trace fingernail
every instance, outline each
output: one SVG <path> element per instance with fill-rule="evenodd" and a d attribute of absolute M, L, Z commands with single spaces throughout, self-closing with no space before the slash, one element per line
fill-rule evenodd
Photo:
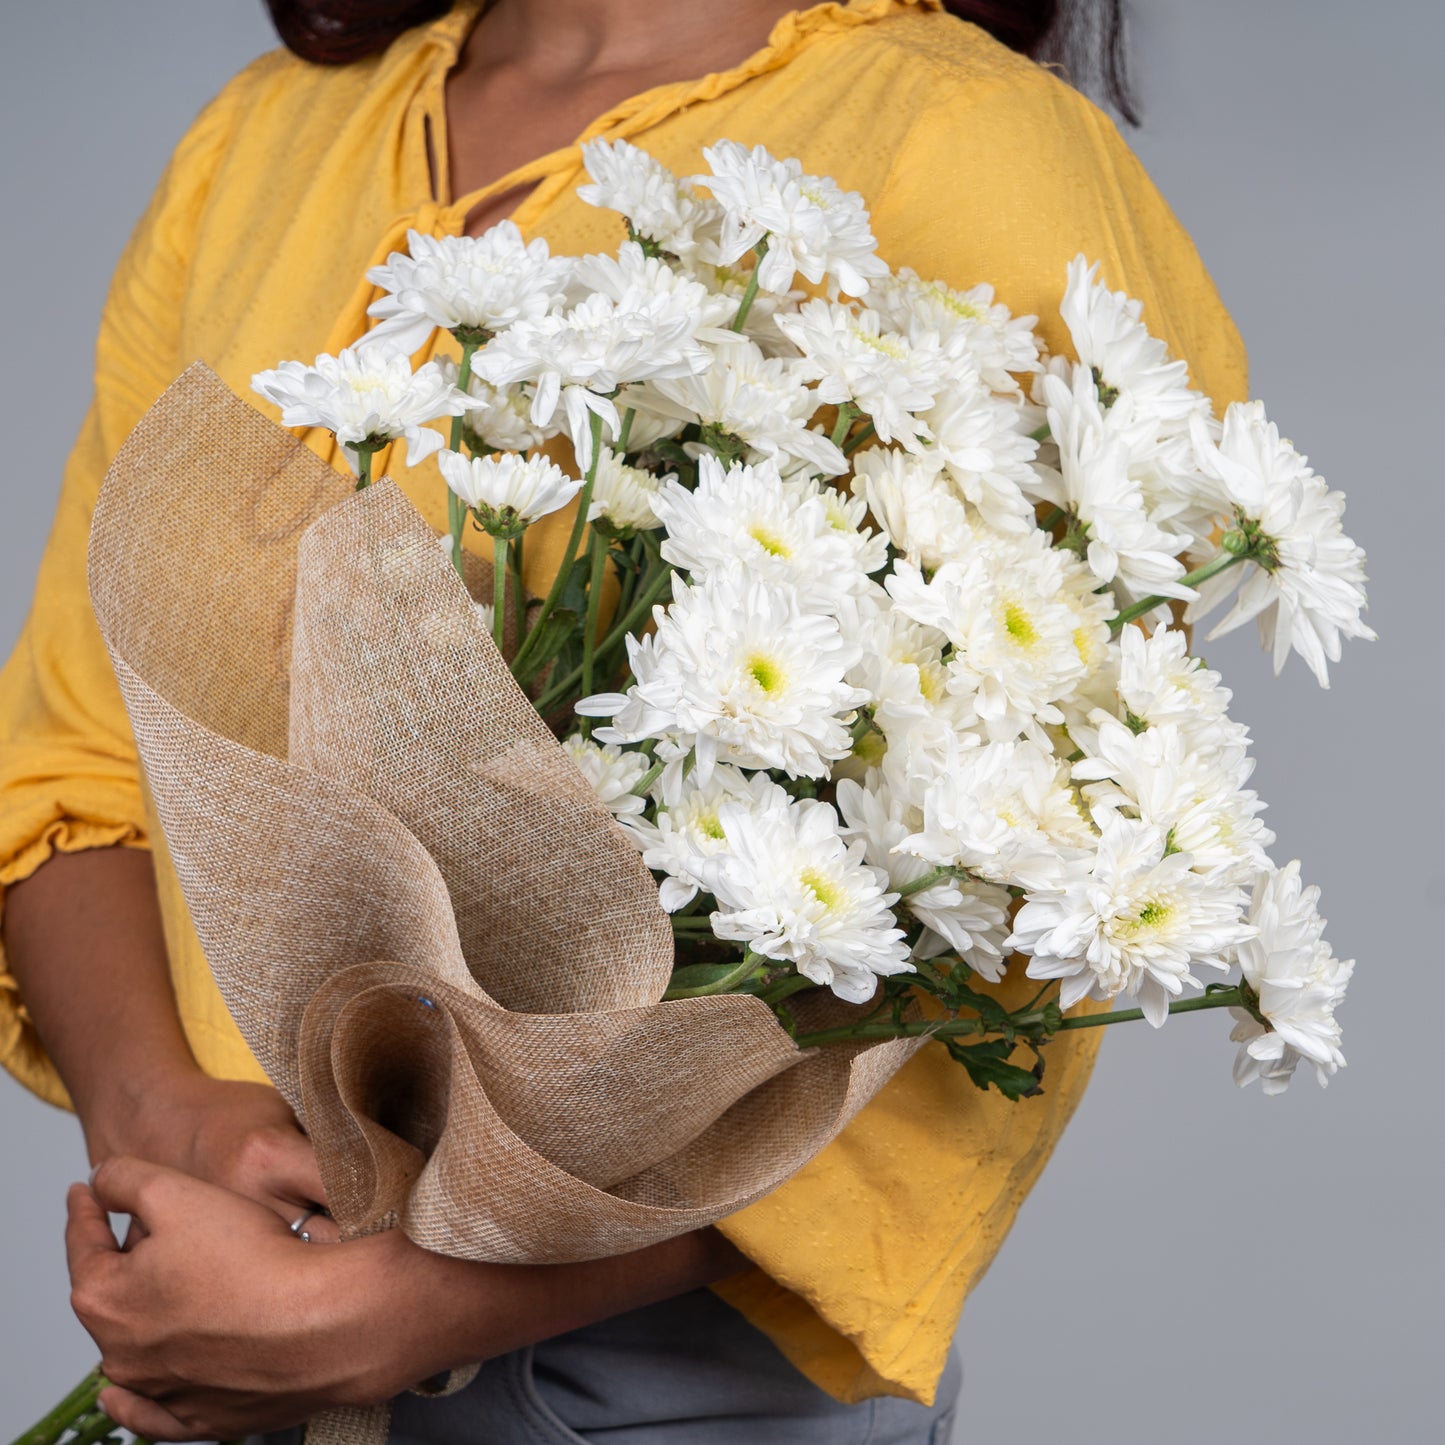
<path fill-rule="evenodd" d="M 87 1186 L 92 1186 L 100 1165 L 98 1164 L 91 1168 L 87 1180 Z"/>

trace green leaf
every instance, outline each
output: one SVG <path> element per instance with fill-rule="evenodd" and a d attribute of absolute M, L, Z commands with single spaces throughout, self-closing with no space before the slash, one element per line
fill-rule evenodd
<path fill-rule="evenodd" d="M 555 658 L 572 638 L 579 625 L 579 613 L 571 609 L 559 607 L 540 623 L 528 638 L 530 649 L 526 662 L 525 675 L 518 675 L 517 681 L 524 686 L 540 671 Z"/>
<path fill-rule="evenodd" d="M 965 1067 L 973 1083 L 982 1090 L 994 1087 L 1007 1098 L 1015 1101 L 1042 1093 L 1041 1082 L 1043 1064 L 1041 1058 L 1032 1069 L 1025 1069 L 1008 1061 L 1015 1048 L 1009 1040 L 999 1039 L 967 1046 L 946 1038 L 945 1043 L 951 1056 Z"/>
<path fill-rule="evenodd" d="M 709 985 L 714 983 L 736 969 L 737 961 L 723 964 L 699 964 L 689 965 L 673 970 L 669 984 L 669 988 L 695 988 Z"/>

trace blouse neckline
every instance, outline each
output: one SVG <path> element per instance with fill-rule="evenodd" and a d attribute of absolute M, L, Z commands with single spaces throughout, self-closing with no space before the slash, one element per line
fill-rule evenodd
<path fill-rule="evenodd" d="M 436 220 L 444 231 L 460 235 L 471 211 L 492 197 L 529 184 L 531 188 L 511 214 L 523 227 L 549 177 L 576 170 L 581 144 L 602 135 L 623 140 L 651 128 L 691 104 L 723 96 L 754 77 L 782 67 L 820 38 L 911 8 L 941 10 L 943 0 L 832 0 L 785 13 L 774 25 L 764 45 L 736 66 L 691 79 L 663 84 L 633 95 L 594 119 L 571 144 L 537 158 L 460 197 L 451 197 L 445 84 L 485 7 L 487 0 L 461 0 L 453 9 L 426 28 L 423 43 L 431 52 L 423 87 L 434 162 Z"/>

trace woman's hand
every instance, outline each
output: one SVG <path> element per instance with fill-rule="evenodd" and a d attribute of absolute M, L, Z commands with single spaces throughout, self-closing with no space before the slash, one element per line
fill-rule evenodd
<path fill-rule="evenodd" d="M 71 1188 L 66 1241 L 75 1311 L 100 1348 L 104 1373 L 115 1383 L 100 1399 L 116 1422 L 154 1440 L 224 1438 L 293 1425 L 328 1407 L 384 1402 L 425 1378 L 699 1287 L 745 1268 L 748 1262 L 714 1229 L 699 1230 L 627 1255 L 573 1264 L 527 1266 L 470 1262 L 426 1252 L 395 1230 L 327 1248 L 314 1248 L 293 1237 L 272 1210 L 184 1174 L 126 1157 L 101 1164 L 91 1185 Z M 106 1213 L 131 1213 L 138 1225 L 126 1250 L 116 1247 Z"/>
<path fill-rule="evenodd" d="M 66 1240 L 74 1310 L 102 1351 L 102 1370 L 113 1383 L 99 1401 L 117 1423 L 152 1439 L 226 1438 L 297 1424 L 330 1405 L 375 1403 L 390 1398 L 439 1367 L 416 1353 L 434 1339 L 428 1329 L 404 1330 L 406 1269 L 397 1270 L 398 1244 L 419 1255 L 405 1240 L 379 1238 L 322 1250 L 297 1240 L 272 1210 L 178 1172 L 130 1158 L 115 1158 L 98 1167 L 91 1187 L 72 1186 Z M 116 1246 L 106 1212 L 132 1214 L 140 1227 L 125 1250 Z M 428 1302 L 444 1315 L 445 1300 Z"/>
<path fill-rule="evenodd" d="M 307 1210 L 325 1205 L 325 1195 L 312 1146 L 285 1101 L 272 1086 L 257 1083 L 215 1080 L 194 1069 L 169 1076 L 154 1087 L 125 1121 L 95 1132 L 91 1158 L 98 1161 L 119 1155 L 132 1156 L 174 1169 L 235 1192 L 270 1208 L 289 1225 Z M 313 1242 L 335 1243 L 339 1233 L 329 1218 L 317 1215 L 305 1226 Z"/>

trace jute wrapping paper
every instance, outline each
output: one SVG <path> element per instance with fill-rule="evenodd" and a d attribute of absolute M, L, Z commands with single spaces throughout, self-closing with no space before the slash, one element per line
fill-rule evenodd
<path fill-rule="evenodd" d="M 741 995 L 663 1002 L 673 960 L 672 933 L 649 872 L 515 683 L 429 527 L 390 481 L 360 492 L 197 364 L 145 416 L 110 469 L 94 515 L 89 563 L 92 600 L 126 700 L 141 758 L 190 912 L 221 991 L 247 1043 L 311 1135 L 333 1213 L 347 1236 L 397 1226 L 424 1248 L 472 1260 L 558 1263 L 627 1252 L 713 1222 L 768 1193 L 819 1151 L 920 1045 L 918 1039 L 800 1052 L 763 1003 Z M 375 1433 L 356 1419 L 335 1440 Z"/>

